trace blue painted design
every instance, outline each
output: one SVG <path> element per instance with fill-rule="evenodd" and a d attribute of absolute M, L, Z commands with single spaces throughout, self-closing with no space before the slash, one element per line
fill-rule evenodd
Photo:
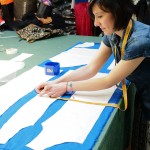
<path fill-rule="evenodd" d="M 6 142 L 5 144 L 0 144 L 0 150 L 30 150 L 32 149 L 26 146 L 26 145 L 39 135 L 43 129 L 41 124 L 52 116 L 59 110 L 60 110 L 67 101 L 61 100 L 56 100 L 55 102 L 51 104 L 43 114 L 36 122 L 34 125 L 23 128 Z M 110 116 L 114 109 L 115 108 L 109 107 L 105 107 L 92 129 L 85 140 L 83 144 L 71 142 L 67 142 L 62 144 L 55 145 L 51 147 L 47 147 L 46 150 L 86 150 L 90 149 L 94 146 L 97 139 L 101 133 Z M 0 128 L 16 113 L 19 109 L 34 97 L 36 96 L 36 92 L 34 90 L 29 93 L 20 99 L 5 112 L 0 117 Z M 118 89 L 114 92 L 114 93 L 109 101 L 109 103 L 118 103 L 122 95 L 122 91 Z M 70 70 L 74 70 L 81 67 L 82 66 L 76 66 L 72 67 L 67 67 L 61 68 L 62 72 L 58 75 L 49 80 L 52 80 L 58 78 L 63 75 L 68 71 Z M 110 70 L 108 70 L 109 65 L 111 64 L 113 60 L 113 56 L 111 56 L 104 66 L 100 71 L 100 72 L 105 73 L 109 73 Z M 44 66 L 46 62 L 50 62 L 50 60 L 47 60 L 37 66 L 43 67 L 45 67 Z M 97 42 L 92 48 L 98 49 L 99 45 Z M 70 94 L 66 94 L 62 97 L 67 97 L 68 99 L 71 95 Z M 76 44 L 80 44 L 82 42 L 80 42 Z M 128 80 L 127 83 L 129 84 Z M 122 84 L 118 85 L 121 86 L 121 85 Z"/>

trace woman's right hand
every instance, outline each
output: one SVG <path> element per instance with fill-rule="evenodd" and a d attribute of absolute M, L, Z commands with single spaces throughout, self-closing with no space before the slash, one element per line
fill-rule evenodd
<path fill-rule="evenodd" d="M 46 94 L 50 97 L 54 97 L 52 98 L 56 97 L 54 98 L 61 96 L 66 92 L 67 88 L 66 86 L 67 86 L 66 82 L 59 83 L 53 82 L 55 81 L 51 81 L 49 82 L 44 82 L 38 85 L 35 89 L 36 91 L 39 95 L 40 96 L 42 96 Z"/>
<path fill-rule="evenodd" d="M 44 82 L 40 84 L 36 87 L 35 86 L 35 91 L 39 94 L 44 88 L 47 84 L 47 82 Z"/>
<path fill-rule="evenodd" d="M 45 87 L 45 86 L 56 83 L 54 81 L 50 81 L 48 82 L 44 82 L 40 84 L 36 87 L 35 86 L 35 90 L 39 95 L 41 92 Z"/>

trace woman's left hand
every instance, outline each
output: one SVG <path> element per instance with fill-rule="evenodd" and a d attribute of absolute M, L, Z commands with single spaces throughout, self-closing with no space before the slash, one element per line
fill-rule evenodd
<path fill-rule="evenodd" d="M 63 83 L 53 84 L 47 84 L 44 88 L 39 94 L 40 96 L 44 96 L 42 95 L 46 94 L 50 97 L 54 98 L 62 96 L 66 91 L 66 82 L 61 82 Z"/>

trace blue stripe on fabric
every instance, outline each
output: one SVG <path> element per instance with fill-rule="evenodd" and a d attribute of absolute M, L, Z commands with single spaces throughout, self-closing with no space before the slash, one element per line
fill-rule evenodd
<path fill-rule="evenodd" d="M 0 128 L 2 128 L 2 127 L 15 113 L 24 105 L 34 97 L 35 97 L 37 93 L 34 91 L 33 91 L 29 93 L 28 94 L 21 98 L 15 103 L 4 112 L 0 117 Z"/>
<path fill-rule="evenodd" d="M 100 45 L 100 43 L 94 43 L 94 45 L 92 46 L 86 47 L 86 49 L 99 49 Z M 83 44 L 83 42 L 80 42 L 76 44 L 72 47 L 71 47 L 72 49 L 75 45 L 76 46 L 79 44 Z M 80 47 L 77 48 L 84 48 L 82 47 L 78 46 Z M 70 48 L 68 49 L 67 50 L 71 49 Z"/>
<path fill-rule="evenodd" d="M 11 138 L 10 138 L 8 142 L 3 145 L 4 148 L 7 149 L 15 150 L 19 149 L 24 150 L 25 148 L 25 150 L 28 148 L 24 145 L 26 145 L 39 135 L 42 131 L 43 130 L 42 123 L 48 119 L 56 113 L 66 102 L 67 101 L 62 101 L 56 100 L 54 103 L 50 104 L 50 105 L 44 113 L 37 121 L 34 125 L 28 126 L 24 128 L 23 128 Z"/>

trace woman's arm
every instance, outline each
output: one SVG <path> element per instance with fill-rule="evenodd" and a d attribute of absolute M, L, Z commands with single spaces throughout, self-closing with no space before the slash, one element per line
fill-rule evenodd
<path fill-rule="evenodd" d="M 132 60 L 124 61 L 126 60 L 121 60 L 107 76 L 100 78 L 89 79 L 87 80 L 77 81 L 69 82 L 67 85 L 66 82 L 62 82 L 57 84 L 49 85 L 45 86 L 43 90 L 40 93 L 40 95 L 46 94 L 51 97 L 58 97 L 62 95 L 67 91 L 93 91 L 105 89 L 109 88 L 113 86 L 132 73 L 139 65 L 144 59 L 144 57 L 140 57 Z M 73 87 L 70 87 L 70 83 L 71 85 Z"/>
<path fill-rule="evenodd" d="M 89 91 L 100 90 L 104 89 L 109 88 L 111 87 L 119 82 L 124 79 L 134 71 L 144 59 L 144 57 L 140 57 L 132 60 L 124 61 L 126 60 L 121 60 L 114 68 L 106 77 L 93 79 L 87 80 L 82 81 L 72 82 L 72 86 L 73 90 L 78 91 Z"/>
<path fill-rule="evenodd" d="M 97 73 L 107 60 L 110 56 L 112 52 L 111 49 L 102 43 L 99 49 L 99 50 L 95 56 L 88 65 L 82 67 L 78 69 L 73 71 L 70 73 L 66 74 L 63 76 L 55 80 L 48 82 L 46 82 L 42 83 L 35 88 L 35 91 L 36 89 L 37 93 L 41 93 L 41 95 L 46 94 L 49 92 L 50 88 L 53 84 L 57 84 L 60 83 L 65 82 L 65 84 L 61 85 L 65 88 L 63 88 L 63 92 L 67 92 L 66 91 L 66 82 L 71 81 L 77 81 L 86 80 L 92 77 Z M 61 87 L 60 88 L 61 90 Z"/>
<path fill-rule="evenodd" d="M 137 58 L 132 60 L 121 60 L 107 76 L 100 78 L 88 79 L 84 77 L 90 77 L 98 72 L 99 68 L 101 68 L 104 63 L 108 58 L 108 56 L 112 53 L 108 52 L 108 51 L 108 49 L 103 43 L 102 47 L 106 47 L 106 49 L 105 49 L 101 49 L 91 62 L 89 65 L 90 70 L 88 74 L 88 76 L 84 75 L 85 72 L 80 72 L 81 70 L 74 71 L 77 73 L 81 73 L 75 78 L 75 73 L 71 73 L 73 74 L 73 77 L 69 75 L 68 74 L 68 78 L 62 77 L 62 81 L 57 84 L 49 85 L 45 86 L 43 90 L 41 91 L 40 95 L 47 94 L 52 97 L 58 97 L 62 95 L 67 91 L 93 91 L 105 89 L 110 87 L 116 84 L 129 75 L 135 70 L 144 59 L 144 57 Z M 72 81 L 67 84 L 65 83 L 68 81 Z M 107 51 L 107 52 L 106 54 L 105 50 Z M 92 67 L 90 68 L 90 64 Z M 94 72 L 92 75 L 92 71 Z M 71 83 L 71 88 L 70 86 Z M 80 82 L 79 80 L 80 78 Z M 82 82 L 81 80 L 82 78 Z"/>

